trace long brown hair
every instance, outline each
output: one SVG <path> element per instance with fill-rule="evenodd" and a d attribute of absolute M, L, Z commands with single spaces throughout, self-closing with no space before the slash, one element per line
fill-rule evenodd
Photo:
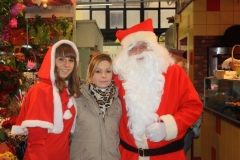
<path fill-rule="evenodd" d="M 92 78 L 98 65 L 100 62 L 105 60 L 107 61 L 111 64 L 112 64 L 112 60 L 111 57 L 107 54 L 102 53 L 98 52 L 95 52 L 90 55 L 90 59 L 88 63 L 87 76 L 87 84 L 90 84 L 92 80 Z"/>
<path fill-rule="evenodd" d="M 60 44 L 56 49 L 55 55 L 55 59 L 59 57 L 69 57 L 74 59 L 74 66 L 73 70 L 70 74 L 66 79 L 63 79 L 59 76 L 59 72 L 57 71 L 57 67 L 55 67 L 54 71 L 56 79 L 55 83 L 60 92 L 62 92 L 65 87 L 67 86 L 70 94 L 70 96 L 74 96 L 75 98 L 79 97 L 81 93 L 80 92 L 80 80 L 78 68 L 76 58 L 77 54 L 74 49 L 73 49 L 71 45 L 67 44 Z M 68 81 L 68 86 L 65 81 L 66 80 Z"/>

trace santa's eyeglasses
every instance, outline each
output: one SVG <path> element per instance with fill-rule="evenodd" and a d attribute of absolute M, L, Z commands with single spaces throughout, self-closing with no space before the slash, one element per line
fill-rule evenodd
<path fill-rule="evenodd" d="M 148 43 L 144 42 L 138 42 L 140 43 L 133 44 L 132 48 L 129 49 L 129 54 L 130 56 L 133 55 L 141 53 L 141 52 L 149 50 L 148 45 Z"/>

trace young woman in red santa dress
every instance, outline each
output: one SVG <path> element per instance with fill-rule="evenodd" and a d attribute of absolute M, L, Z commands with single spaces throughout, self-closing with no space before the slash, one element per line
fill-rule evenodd
<path fill-rule="evenodd" d="M 42 80 L 39 83 L 31 87 L 27 94 L 20 112 L 16 125 L 12 126 L 11 134 L 24 134 L 28 136 L 27 144 L 27 148 L 24 156 L 24 160 L 66 160 L 70 159 L 69 146 L 69 134 L 74 130 L 76 115 L 76 104 L 74 97 L 80 97 L 80 92 L 79 88 L 80 84 L 78 73 L 79 54 L 77 48 L 74 43 L 68 40 L 60 40 L 51 47 L 49 49 L 45 56 L 38 73 L 38 77 Z"/>

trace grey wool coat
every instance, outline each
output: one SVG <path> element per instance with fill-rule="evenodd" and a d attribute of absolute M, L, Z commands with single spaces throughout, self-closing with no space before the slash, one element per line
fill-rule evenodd
<path fill-rule="evenodd" d="M 122 113 L 121 103 L 118 97 L 118 90 L 116 90 L 113 101 L 111 105 L 105 114 L 105 119 L 103 120 L 100 109 L 93 96 L 91 96 L 90 92 L 86 84 L 82 84 L 81 89 L 82 95 L 76 99 L 77 105 L 77 114 L 75 130 L 73 134 L 71 143 L 70 152 L 71 160 L 120 160 L 119 145 L 120 140 L 119 135 L 119 126 L 120 120 Z"/>

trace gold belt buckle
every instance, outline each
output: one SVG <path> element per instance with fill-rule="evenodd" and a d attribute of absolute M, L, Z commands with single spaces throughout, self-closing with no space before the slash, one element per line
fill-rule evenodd
<path fill-rule="evenodd" d="M 143 153 L 142 157 L 146 156 L 144 154 L 144 149 L 140 148 L 138 148 L 138 153 L 140 156 L 140 149 Z"/>

